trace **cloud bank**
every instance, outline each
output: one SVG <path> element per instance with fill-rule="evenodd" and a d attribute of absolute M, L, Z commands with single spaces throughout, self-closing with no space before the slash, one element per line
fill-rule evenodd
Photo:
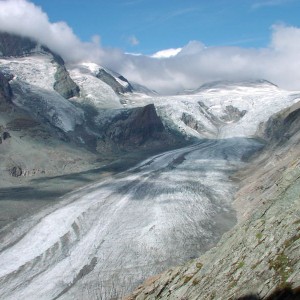
<path fill-rule="evenodd" d="M 49 47 L 53 51 L 61 55 L 66 62 L 91 61 L 100 64 L 120 73 L 130 80 L 143 84 L 163 94 L 174 93 L 183 89 L 196 88 L 206 82 L 218 80 L 229 80 L 266 79 L 286 89 L 300 90 L 300 28 L 283 25 L 276 25 L 271 28 L 270 45 L 262 49 L 234 47 L 207 47 L 199 41 L 192 41 L 180 49 L 169 49 L 163 50 L 151 56 L 127 54 L 118 49 L 103 47 L 100 43 L 100 37 L 93 37 L 89 43 L 82 42 L 65 22 L 51 23 L 46 13 L 40 8 L 26 0 L 0 0 L 0 30 L 30 37 Z"/>
<path fill-rule="evenodd" d="M 175 56 L 183 49 L 181 48 L 172 48 L 163 50 L 157 52 L 152 55 L 150 55 L 154 58 L 167 58 Z"/>

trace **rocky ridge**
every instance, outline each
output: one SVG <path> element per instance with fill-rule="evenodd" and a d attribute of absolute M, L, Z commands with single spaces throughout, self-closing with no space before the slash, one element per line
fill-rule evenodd
<path fill-rule="evenodd" d="M 105 122 L 95 122 L 99 117 L 101 107 L 92 104 L 84 98 L 80 100 L 81 96 L 81 91 L 79 87 L 71 77 L 62 58 L 50 50 L 46 46 L 40 45 L 29 38 L 4 33 L 0 33 L 1 64 L 0 68 L 10 79 L 11 99 L 13 105 L 24 111 L 34 120 L 46 126 L 49 132 L 66 142 L 74 143 L 93 152 L 97 152 L 97 140 L 107 143 L 111 142 L 110 137 L 114 137 L 115 146 L 119 140 L 111 134 L 115 122 L 120 119 L 124 119 L 124 115 L 133 116 L 136 121 L 141 117 L 147 128 L 147 122 L 153 122 L 142 114 L 140 108 L 128 108 L 125 113 L 121 110 L 101 112 L 101 115 L 114 115 L 114 119 L 104 117 Z M 129 82 L 121 75 L 113 75 L 98 67 L 97 72 L 94 76 L 95 80 L 101 81 L 117 94 L 130 93 L 133 89 Z M 161 139 L 153 135 L 149 136 L 144 132 L 142 141 L 130 146 L 130 150 L 144 145 L 148 139 L 147 145 L 151 148 L 151 142 L 164 143 L 165 139 Z M 140 133 L 142 127 L 131 130 L 131 138 L 133 138 L 133 132 Z M 110 127 L 110 134 L 106 136 L 105 128 Z M 130 126 L 139 126 L 142 122 L 134 122 Z M 129 144 L 123 144 L 122 147 L 124 151 Z M 107 149 L 110 147 L 102 147 L 101 151 Z M 124 130 L 119 126 L 118 130 Z M 137 135 L 134 139 L 140 139 Z M 5 87 L 4 82 L 1 86 Z"/>
<path fill-rule="evenodd" d="M 100 69 L 96 75 L 97 79 L 98 78 L 110 86 L 111 86 L 114 91 L 118 94 L 122 94 L 130 92 L 134 91 L 133 90 L 132 86 L 130 84 L 127 79 L 126 79 L 122 76 L 118 76 L 117 79 L 106 71 L 107 70 L 101 69 Z"/>
<path fill-rule="evenodd" d="M 144 299 L 239 299 L 252 295 L 252 299 L 266 299 L 275 295 L 285 294 L 281 290 L 290 290 L 291 299 L 297 299 L 300 282 L 300 264 L 299 260 L 300 244 L 300 147 L 300 127 L 299 102 L 293 106 L 273 116 L 264 124 L 260 126 L 259 135 L 266 140 L 268 144 L 262 153 L 252 161 L 252 168 L 239 172 L 235 178 L 243 178 L 241 182 L 241 188 L 236 195 L 236 199 L 234 203 L 239 219 L 239 223 L 227 233 L 223 237 L 217 245 L 202 256 L 182 266 L 173 268 L 162 274 L 152 277 L 134 291 L 132 295 L 125 299 L 139 300 Z"/>

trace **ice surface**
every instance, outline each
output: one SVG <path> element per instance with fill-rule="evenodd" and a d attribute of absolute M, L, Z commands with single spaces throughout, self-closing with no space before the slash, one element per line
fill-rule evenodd
<path fill-rule="evenodd" d="M 0 59 L 1 70 L 14 75 L 14 77 L 11 83 L 13 90 L 13 102 L 20 107 L 37 116 L 41 116 L 47 120 L 50 123 L 66 132 L 74 130 L 75 126 L 83 123 L 84 118 L 84 114 L 82 110 L 76 107 L 68 100 L 64 98 L 53 89 L 53 87 L 55 80 L 54 76 L 56 72 L 56 63 L 54 63 L 52 57 L 48 55 L 37 54 L 32 56 L 18 58 Z"/>
<path fill-rule="evenodd" d="M 92 105 L 96 108 L 104 109 L 111 108 L 121 108 L 122 106 L 118 97 L 111 87 L 96 77 L 97 70 L 99 70 L 99 66 L 94 64 L 90 65 L 85 63 L 86 64 L 78 65 L 70 70 L 70 75 L 75 82 L 80 88 L 80 98 L 76 100 L 83 103 L 87 103 Z"/>
<path fill-rule="evenodd" d="M 56 72 L 56 67 L 54 63 L 52 63 L 53 58 L 51 56 L 39 54 L 18 58 L 14 58 L 0 59 L 0 64 L 1 70 L 11 73 L 16 76 L 15 80 L 19 80 L 38 87 L 45 90 L 53 91 L 53 86 L 55 81 L 54 76 Z"/>
<path fill-rule="evenodd" d="M 282 90 L 271 84 L 259 84 L 261 85 L 237 86 L 233 86 L 229 89 L 224 87 L 211 89 L 201 90 L 198 94 L 163 97 L 146 98 L 144 102 L 150 102 L 154 103 L 160 116 L 161 116 L 166 124 L 184 133 L 188 136 L 200 138 L 213 136 L 221 138 L 238 137 L 249 137 L 254 135 L 260 123 L 266 121 L 270 116 L 300 100 L 300 96 L 292 92 Z M 241 111 L 246 110 L 246 113 L 239 121 L 230 123 L 216 124 L 212 118 L 202 113 L 200 102 L 208 108 L 208 112 L 218 119 L 226 115 L 226 106 L 233 106 Z M 204 126 L 203 132 L 197 131 L 186 125 L 181 119 L 182 113 L 187 113 Z"/>
<path fill-rule="evenodd" d="M 108 299 L 112 297 L 124 295 L 146 277 L 161 271 L 168 266 L 177 264 L 198 255 L 213 244 L 223 232 L 234 224 L 235 217 L 230 205 L 235 188 L 228 176 L 230 172 L 243 164 L 240 160 L 244 152 L 257 147 L 253 141 L 245 139 L 230 139 L 226 140 L 209 140 L 195 145 L 161 154 L 151 158 L 122 174 L 79 190 L 62 201 L 58 207 L 44 211 L 43 216 L 37 214 L 35 223 L 31 218 L 30 226 L 21 224 L 5 240 L 6 247 L 0 254 L 0 291 L 3 299 L 76 299 Z"/>

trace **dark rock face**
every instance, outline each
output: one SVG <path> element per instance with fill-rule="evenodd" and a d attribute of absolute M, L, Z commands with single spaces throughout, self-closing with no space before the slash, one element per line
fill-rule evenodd
<path fill-rule="evenodd" d="M 123 144 L 129 144 L 140 145 L 146 142 L 146 140 L 157 137 L 164 129 L 163 125 L 159 117 L 157 116 L 154 105 L 151 104 L 144 107 L 133 110 L 127 117 L 123 115 L 121 119 L 117 120 L 113 126 L 109 128 L 107 132 L 112 141 Z"/>
<path fill-rule="evenodd" d="M 53 87 L 60 95 L 67 99 L 71 98 L 75 96 L 79 96 L 80 89 L 76 84 L 71 78 L 69 74 L 64 65 L 57 64 L 57 71 L 55 75 L 55 80 L 56 80 Z"/>
<path fill-rule="evenodd" d="M 119 79 L 127 83 L 129 85 L 126 87 L 122 86 L 114 77 L 103 69 L 100 69 L 96 77 L 103 81 L 103 82 L 107 84 L 118 94 L 123 94 L 128 92 L 132 92 L 133 90 L 132 86 L 129 83 L 123 76 L 119 76 Z"/>
<path fill-rule="evenodd" d="M 119 113 L 108 123 L 104 124 L 102 139 L 99 143 L 110 144 L 112 148 L 116 147 L 122 149 L 131 149 L 141 147 L 148 145 L 153 146 L 162 145 L 166 145 L 171 142 L 167 132 L 161 120 L 157 115 L 154 105 L 152 104 L 143 107 L 137 108 L 130 110 L 124 110 Z"/>
<path fill-rule="evenodd" d="M 241 111 L 237 108 L 231 105 L 227 106 L 226 105 L 225 115 L 221 117 L 221 120 L 225 122 L 225 123 L 230 122 L 238 122 L 247 112 L 248 111 L 244 110 Z"/>
<path fill-rule="evenodd" d="M 181 119 L 186 125 L 200 133 L 205 130 L 205 128 L 203 124 L 196 120 L 195 119 L 192 115 L 189 114 L 184 112 L 185 113 L 182 113 Z"/>
<path fill-rule="evenodd" d="M 11 136 L 9 132 L 3 132 L 2 138 L 4 139 L 2 140 L 6 140 L 10 138 L 11 138 Z"/>
<path fill-rule="evenodd" d="M 0 105 L 2 102 L 11 103 L 12 93 L 12 91 L 8 81 L 4 74 L 3 75 L 0 71 Z"/>
<path fill-rule="evenodd" d="M 47 47 L 43 45 L 39 45 L 37 41 L 35 41 L 30 38 L 17 35 L 0 31 L 0 57 L 20 57 L 28 55 L 35 52 L 42 52 L 46 53 L 51 54 L 54 60 L 60 65 L 64 65 L 64 60 L 58 55 L 53 52 Z"/>
<path fill-rule="evenodd" d="M 15 35 L 7 33 L 1 33 L 0 36 L 0 56 L 22 56 L 26 55 L 30 53 L 36 48 L 37 44 L 37 43 L 28 38 L 22 37 Z"/>
<path fill-rule="evenodd" d="M 12 174 L 10 175 L 14 177 L 18 177 L 22 176 L 23 171 L 21 167 L 19 166 L 16 166 L 12 167 L 9 171 L 9 173 Z"/>
<path fill-rule="evenodd" d="M 260 136 L 270 142 L 277 143 L 283 143 L 287 141 L 291 137 L 300 131 L 300 101 L 289 108 L 282 111 L 277 114 L 273 115 L 265 124 L 261 124 L 259 131 L 263 133 L 258 133 Z"/>

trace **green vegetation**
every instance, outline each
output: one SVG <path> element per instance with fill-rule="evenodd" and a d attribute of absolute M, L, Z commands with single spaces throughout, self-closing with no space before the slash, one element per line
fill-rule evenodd
<path fill-rule="evenodd" d="M 260 232 L 256 234 L 256 238 L 259 240 L 261 240 L 263 235 L 262 234 L 261 232 Z"/>
<path fill-rule="evenodd" d="M 293 271 L 292 267 L 291 266 L 289 258 L 283 253 L 281 253 L 274 258 L 275 259 L 270 259 L 269 262 L 269 268 L 274 270 L 276 273 L 276 275 L 280 277 L 280 286 L 285 285 L 288 283 L 286 282 L 288 278 Z"/>
<path fill-rule="evenodd" d="M 242 268 L 245 264 L 244 261 L 242 261 L 237 265 L 237 269 L 238 269 Z"/>

